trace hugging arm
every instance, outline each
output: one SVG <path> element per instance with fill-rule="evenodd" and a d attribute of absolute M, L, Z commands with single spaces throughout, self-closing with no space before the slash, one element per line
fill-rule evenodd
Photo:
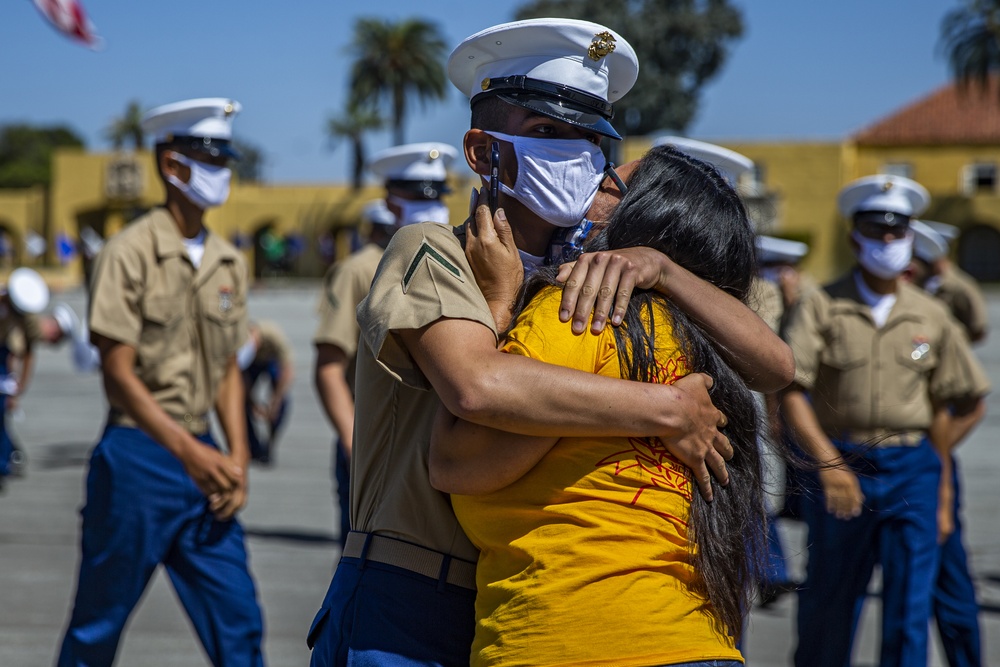
<path fill-rule="evenodd" d="M 665 295 L 701 325 L 718 346 L 727 363 L 745 380 L 751 389 L 764 393 L 776 392 L 788 385 L 794 377 L 794 362 L 790 348 L 748 307 L 737 299 L 686 270 L 658 251 L 643 246 L 584 254 L 576 261 L 562 266 L 557 279 L 565 284 L 560 315 L 562 321 L 573 320 L 574 331 L 582 333 L 592 312 L 591 330 L 596 333 L 603 329 L 610 313 L 612 324 L 617 325 L 621 322 L 633 289 L 653 289 Z"/>
<path fill-rule="evenodd" d="M 458 448 L 465 437 L 488 438 L 498 448 L 508 447 L 507 435 L 491 429 L 522 435 L 541 436 L 548 440 L 536 444 L 518 440 L 518 465 L 544 454 L 559 437 L 660 436 L 671 452 L 693 471 L 694 478 L 705 495 L 710 499 L 712 473 L 723 484 L 728 482 L 725 460 L 733 455 L 729 440 L 718 429 L 726 419 L 709 399 L 710 378 L 695 373 L 671 385 L 626 381 L 560 367 L 496 350 L 493 333 L 484 325 L 468 320 L 442 318 L 420 329 L 395 332 L 438 394 L 447 410 L 470 425 L 458 422 L 441 438 Z M 487 430 L 472 429 L 473 425 L 491 427 Z M 488 451 L 495 446 L 484 443 Z"/>

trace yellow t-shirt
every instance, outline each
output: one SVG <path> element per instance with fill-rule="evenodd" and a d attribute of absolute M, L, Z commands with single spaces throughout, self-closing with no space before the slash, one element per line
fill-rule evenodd
<path fill-rule="evenodd" d="M 693 487 L 688 470 L 670 454 L 658 439 L 620 438 L 562 438 L 532 470 L 515 483 L 495 493 L 479 496 L 452 495 L 454 510 L 468 536 L 481 552 L 477 569 L 476 631 L 471 665 L 560 665 L 643 666 L 717 659 L 743 660 L 733 641 L 709 612 L 708 602 L 690 592 L 698 577 L 692 568 L 687 531 Z M 522 312 L 504 350 L 558 365 L 621 378 L 616 342 L 610 326 L 600 335 L 572 335 L 570 324 L 558 322 L 561 290 L 547 287 Z M 672 333 L 668 313 L 662 310 L 654 315 L 660 382 L 671 383 L 689 371 Z"/>

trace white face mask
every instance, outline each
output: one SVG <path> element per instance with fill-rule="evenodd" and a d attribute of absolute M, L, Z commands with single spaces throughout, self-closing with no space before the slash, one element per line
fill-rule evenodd
<path fill-rule="evenodd" d="M 391 195 L 386 200 L 402 209 L 396 224 L 402 226 L 422 222 L 433 222 L 441 224 L 449 224 L 449 209 L 438 200 L 409 200 Z"/>
<path fill-rule="evenodd" d="M 173 158 L 190 168 L 190 176 L 188 182 L 184 182 L 172 175 L 167 175 L 167 180 L 174 185 L 198 208 L 205 209 L 222 205 L 227 199 L 229 194 L 231 175 L 231 170 L 225 167 L 209 165 L 189 158 L 176 152 L 170 152 Z"/>
<path fill-rule="evenodd" d="M 521 203 L 544 220 L 558 227 L 571 227 L 580 223 L 588 212 L 604 177 L 605 158 L 598 145 L 584 139 L 544 139 L 516 136 L 490 131 L 490 135 L 513 144 L 518 166 L 518 174 L 513 190 L 501 182 L 501 190 Z"/>
<path fill-rule="evenodd" d="M 914 234 L 910 231 L 902 238 L 887 242 L 867 238 L 861 235 L 855 229 L 851 236 L 860 245 L 857 255 L 858 261 L 861 266 L 877 277 L 886 280 L 890 280 L 899 276 L 908 266 L 912 258 Z"/>

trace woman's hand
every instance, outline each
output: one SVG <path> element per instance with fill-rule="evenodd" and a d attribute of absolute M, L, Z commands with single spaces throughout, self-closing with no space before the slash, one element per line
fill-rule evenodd
<path fill-rule="evenodd" d="M 616 326 L 623 320 L 632 291 L 636 288 L 651 289 L 663 282 L 663 270 L 668 259 L 661 252 L 645 247 L 633 247 L 617 250 L 583 254 L 574 262 L 563 264 L 556 278 L 564 287 L 559 320 L 566 322 L 573 318 L 573 332 L 579 334 L 584 331 L 592 312 L 591 331 L 595 334 L 602 332 L 610 312 L 612 324 Z"/>

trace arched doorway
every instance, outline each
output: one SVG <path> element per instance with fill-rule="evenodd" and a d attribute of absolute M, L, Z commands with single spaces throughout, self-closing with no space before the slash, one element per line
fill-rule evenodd
<path fill-rule="evenodd" d="M 995 282 L 1000 281 L 1000 232 L 995 227 L 983 224 L 978 224 L 965 230 L 960 237 L 958 247 L 958 261 L 959 267 L 980 282 Z"/>

